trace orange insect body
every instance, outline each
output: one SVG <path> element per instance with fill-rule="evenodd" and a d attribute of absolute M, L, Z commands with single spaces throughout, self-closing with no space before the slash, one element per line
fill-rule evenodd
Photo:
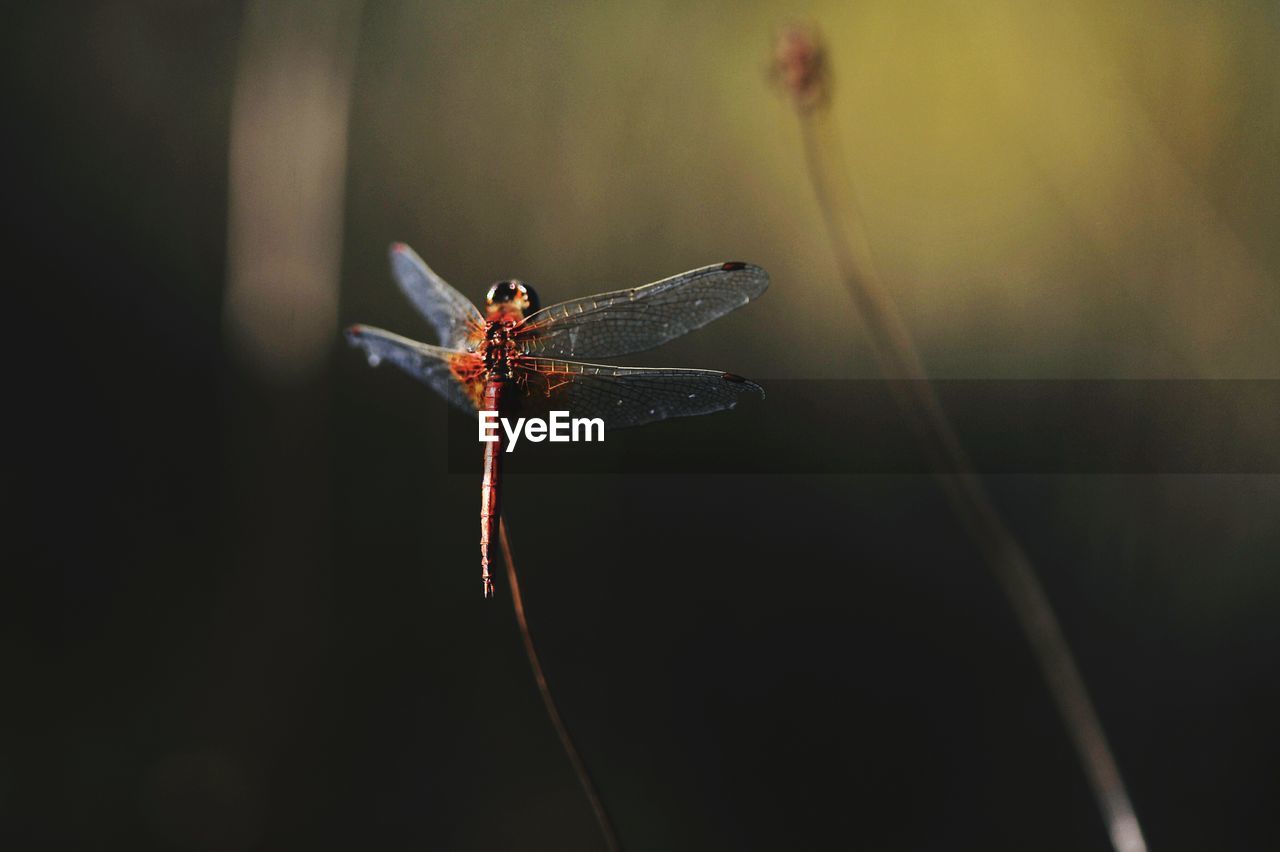
<path fill-rule="evenodd" d="M 508 382 L 512 380 L 515 363 L 520 356 L 511 332 L 523 319 L 525 311 L 534 307 L 536 299 L 530 290 L 518 281 L 507 281 L 494 284 L 486 298 L 487 322 L 480 333 L 479 351 L 456 360 L 451 368 L 473 398 L 478 394 L 477 406 L 478 410 L 501 412 L 503 391 Z M 485 444 L 481 507 L 481 532 L 480 541 L 483 593 L 486 598 L 494 596 L 491 563 L 495 528 L 500 516 L 499 486 L 503 436 L 501 426 L 496 426 L 493 435 L 496 439 Z"/>
<path fill-rule="evenodd" d="M 759 296 L 768 285 L 768 276 L 761 268 L 736 261 L 705 266 L 641 286 L 568 300 L 540 311 L 533 290 L 514 278 L 497 282 L 488 290 L 483 311 L 438 276 L 407 246 L 395 243 L 391 249 L 392 270 L 403 292 L 436 330 L 440 345 L 421 343 L 382 329 L 356 325 L 346 331 L 348 342 L 365 350 L 371 367 L 386 361 L 415 376 L 465 410 L 497 413 L 497 422 L 486 420 L 481 512 L 481 558 L 485 597 L 493 596 L 492 551 L 499 514 L 500 462 L 506 443 L 518 434 L 519 424 L 508 435 L 504 415 L 527 403 L 535 411 L 551 400 L 588 416 L 582 420 L 621 428 L 677 417 L 705 414 L 732 408 L 742 392 L 764 396 L 759 386 L 734 375 L 711 370 L 611 366 L 569 359 L 618 355 L 647 350 L 700 327 Z"/>

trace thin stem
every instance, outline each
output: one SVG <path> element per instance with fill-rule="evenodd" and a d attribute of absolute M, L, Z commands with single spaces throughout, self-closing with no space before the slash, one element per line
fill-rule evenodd
<path fill-rule="evenodd" d="M 830 95 L 826 58 L 815 33 L 792 29 L 781 37 L 776 56 L 777 76 L 788 86 L 797 108 L 809 177 L 822 212 L 840 276 L 855 303 L 875 357 L 908 424 L 923 445 L 940 485 L 1009 601 L 1037 661 L 1085 771 L 1117 852 L 1146 852 L 1146 843 L 1097 713 L 1056 616 L 1027 555 L 996 509 L 945 413 L 895 303 L 879 278 L 854 191 L 841 167 L 839 142 L 828 118 Z"/>
<path fill-rule="evenodd" d="M 549 687 L 527 622 L 505 520 L 499 519 L 499 541 L 507 568 L 507 575 L 513 607 L 528 659 L 544 706 L 564 750 L 587 797 L 603 836 L 609 852 L 622 852 L 611 821 L 588 770 L 560 713 Z"/>

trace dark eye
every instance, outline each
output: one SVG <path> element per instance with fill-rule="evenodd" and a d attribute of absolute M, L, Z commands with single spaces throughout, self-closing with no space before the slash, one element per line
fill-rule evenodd
<path fill-rule="evenodd" d="M 488 305 L 510 304 L 526 313 L 537 309 L 537 297 L 529 287 L 522 282 L 513 279 L 497 282 L 492 285 L 487 294 L 487 301 Z"/>
<path fill-rule="evenodd" d="M 509 281 L 501 281 L 495 283 L 490 289 L 487 295 L 487 300 L 492 303 L 504 303 L 514 300 L 517 291 L 513 282 Z"/>
<path fill-rule="evenodd" d="M 534 288 L 522 283 L 521 287 L 526 304 L 525 310 L 526 314 L 536 312 L 540 306 L 539 298 Z"/>

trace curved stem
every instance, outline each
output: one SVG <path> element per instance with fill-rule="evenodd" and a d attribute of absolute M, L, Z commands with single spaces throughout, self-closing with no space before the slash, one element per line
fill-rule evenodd
<path fill-rule="evenodd" d="M 561 716 L 549 687 L 527 622 L 505 520 L 499 518 L 499 542 L 507 568 L 507 575 L 513 607 L 527 656 L 544 706 L 564 750 L 587 797 L 603 836 L 609 852 L 621 852 L 621 847 L 610 819 L 593 781 L 570 733 Z"/>
<path fill-rule="evenodd" d="M 856 194 L 841 163 L 840 146 L 829 117 L 831 95 L 824 50 L 814 31 L 790 30 L 780 40 L 777 57 L 780 78 L 788 85 L 797 108 L 807 170 L 828 234 L 839 276 L 854 302 L 874 356 L 907 425 L 922 444 L 941 487 L 1009 601 L 1073 743 L 1117 852 L 1146 852 L 1146 842 L 1093 702 L 1053 609 L 1028 556 L 999 513 L 941 405 L 897 305 L 878 274 Z"/>

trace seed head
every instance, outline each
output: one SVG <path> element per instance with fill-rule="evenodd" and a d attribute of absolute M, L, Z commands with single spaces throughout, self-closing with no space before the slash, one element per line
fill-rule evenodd
<path fill-rule="evenodd" d="M 798 110 L 805 112 L 826 105 L 830 92 L 826 51 L 816 27 L 812 25 L 790 25 L 780 31 L 775 43 L 773 55 L 772 75 L 775 80 L 792 98 Z"/>

